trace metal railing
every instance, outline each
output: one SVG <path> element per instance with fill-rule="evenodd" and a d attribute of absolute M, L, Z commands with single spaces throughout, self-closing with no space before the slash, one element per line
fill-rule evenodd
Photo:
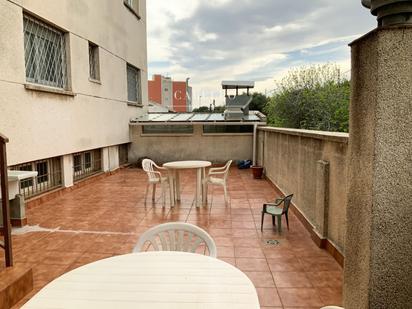
<path fill-rule="evenodd" d="M 92 150 L 73 154 L 73 178 L 75 182 L 97 173 L 102 170 L 101 149 L 95 149 L 97 150 Z"/>
<path fill-rule="evenodd" d="M 62 174 L 61 157 L 56 157 L 47 159 L 29 162 L 16 165 L 10 167 L 11 170 L 30 171 L 37 171 L 38 175 L 34 178 L 24 179 L 20 181 L 20 192 L 24 197 L 25 199 L 30 198 L 62 186 Z"/>
<path fill-rule="evenodd" d="M 8 138 L 4 136 L 0 132 L 0 173 L 1 197 L 1 204 L 3 223 L 3 241 L 0 241 L 0 247 L 4 249 L 5 253 L 5 262 L 7 268 L 13 266 L 12 248 L 11 241 L 11 228 L 10 215 L 9 204 L 8 185 L 7 166 L 6 143 L 8 142 Z"/>

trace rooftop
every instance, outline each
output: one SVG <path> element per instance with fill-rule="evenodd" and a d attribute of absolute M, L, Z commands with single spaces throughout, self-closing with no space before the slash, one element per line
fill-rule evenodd
<path fill-rule="evenodd" d="M 218 248 L 218 258 L 234 265 L 247 274 L 256 287 L 262 308 L 292 308 L 297 307 L 318 308 L 324 305 L 341 303 L 342 269 L 334 259 L 324 250 L 318 248 L 312 241 L 308 232 L 294 215 L 290 214 L 290 232 L 284 228 L 281 236 L 273 229 L 270 220 L 266 220 L 263 233 L 260 232 L 260 211 L 264 202 L 273 200 L 277 195 L 270 182 L 253 179 L 249 170 L 231 169 L 229 180 L 230 206 L 225 206 L 222 189 L 215 188 L 209 192 L 209 206 L 196 208 L 193 204 L 195 172 L 184 172 L 181 177 L 182 202 L 172 209 L 168 204 L 163 209 L 159 194 L 154 205 L 149 198 L 145 204 L 144 197 L 147 178 L 141 169 L 127 168 L 109 176 L 98 176 L 92 183 L 88 182 L 56 198 L 29 208 L 27 212 L 29 227 L 14 230 L 13 242 L 15 265 L 23 264 L 33 267 L 34 277 L 34 290 L 14 308 L 18 308 L 50 281 L 64 273 L 87 263 L 112 256 L 131 252 L 140 234 L 152 226 L 169 221 L 183 221 L 195 224 L 207 230 L 214 239 Z M 265 240 L 278 239 L 279 245 L 266 244 Z"/>
<path fill-rule="evenodd" d="M 235 120 L 226 120 L 224 114 L 218 113 L 154 113 L 146 114 L 140 117 L 132 119 L 131 123 L 141 124 L 150 123 L 150 124 L 159 123 L 177 124 L 184 123 L 199 123 L 197 124 L 206 123 L 225 123 L 229 122 L 236 123 L 248 123 L 252 124 L 255 123 L 266 124 L 266 117 L 258 111 L 250 111 L 248 115 L 243 115 L 241 119 Z"/>

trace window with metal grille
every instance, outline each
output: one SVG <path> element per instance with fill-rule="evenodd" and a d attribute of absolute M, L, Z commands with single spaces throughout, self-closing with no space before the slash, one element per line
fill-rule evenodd
<path fill-rule="evenodd" d="M 127 64 L 127 85 L 128 97 L 128 101 L 140 104 L 141 102 L 141 85 L 140 74 L 140 70 L 136 68 L 129 64 Z"/>
<path fill-rule="evenodd" d="M 99 50 L 98 46 L 90 42 L 89 43 L 89 75 L 91 79 L 96 80 L 100 80 L 99 60 Z"/>
<path fill-rule="evenodd" d="M 9 168 L 13 170 L 36 171 L 39 173 L 36 177 L 28 179 L 24 179 L 20 181 L 20 192 L 25 198 L 29 198 L 43 193 L 59 187 L 62 185 L 62 176 L 61 159 L 62 158 L 58 157 L 53 158 L 30 162 L 16 165 Z"/>
<path fill-rule="evenodd" d="M 73 155 L 73 163 L 74 181 L 77 181 L 97 173 L 101 171 L 102 167 L 101 162 L 101 149 L 94 150 L 77 153 Z"/>
<path fill-rule="evenodd" d="M 23 18 L 24 30 L 25 67 L 26 71 L 26 79 L 28 82 L 66 89 L 67 85 L 66 45 L 64 33 L 45 23 L 25 14 Z"/>

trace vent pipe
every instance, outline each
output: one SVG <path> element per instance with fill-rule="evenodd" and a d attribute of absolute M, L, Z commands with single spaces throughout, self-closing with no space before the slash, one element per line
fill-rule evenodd
<path fill-rule="evenodd" d="M 378 23 L 378 27 L 397 25 L 412 25 L 412 0 L 361 0 L 363 5 L 364 6 L 369 9 L 374 16 L 377 16 Z"/>

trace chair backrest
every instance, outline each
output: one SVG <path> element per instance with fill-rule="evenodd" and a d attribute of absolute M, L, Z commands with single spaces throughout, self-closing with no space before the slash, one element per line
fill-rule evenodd
<path fill-rule="evenodd" d="M 294 194 L 291 194 L 287 196 L 283 199 L 284 204 L 283 211 L 283 213 L 288 213 L 289 207 L 290 206 L 293 195 Z"/>
<path fill-rule="evenodd" d="M 142 166 L 143 170 L 147 173 L 149 180 L 150 181 L 154 181 L 158 180 L 158 174 L 155 173 L 155 171 L 154 167 L 156 166 L 155 162 L 149 159 L 144 159 L 142 162 Z"/>
<path fill-rule="evenodd" d="M 224 171 L 225 173 L 224 176 L 225 181 L 228 175 L 228 173 L 230 169 L 231 163 L 232 165 L 232 160 L 231 160 L 227 161 L 227 162 L 224 167 L 225 168 Z"/>
<path fill-rule="evenodd" d="M 213 257 L 217 257 L 217 251 L 215 243 L 211 237 L 207 232 L 195 225 L 181 222 L 172 222 L 158 225 L 148 230 L 141 235 L 133 251 L 134 252 L 142 252 L 145 248 L 145 244 L 150 243 L 146 248 L 151 246 L 156 251 L 178 251 L 198 253 L 200 249 L 203 249 L 203 254 L 207 255 L 206 250 L 209 256 Z"/>

